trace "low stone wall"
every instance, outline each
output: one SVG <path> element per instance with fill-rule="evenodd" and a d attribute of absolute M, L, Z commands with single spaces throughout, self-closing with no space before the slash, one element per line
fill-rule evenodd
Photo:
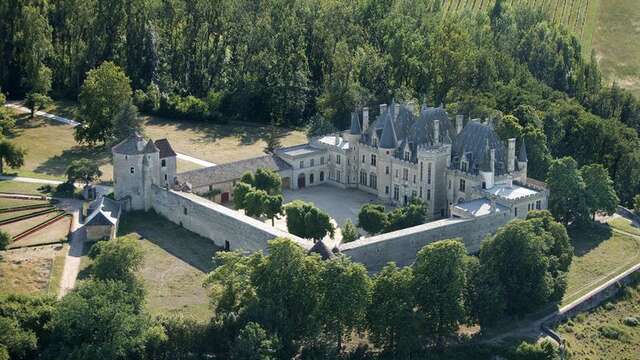
<path fill-rule="evenodd" d="M 313 244 L 309 241 L 279 230 L 257 220 L 193 194 L 164 189 L 156 186 L 151 186 L 152 206 L 155 211 L 169 220 L 199 235 L 212 240 L 217 246 L 224 247 L 227 240 L 231 250 L 238 249 L 248 252 L 262 251 L 266 252 L 268 241 L 278 237 L 286 237 L 306 249 L 310 249 Z"/>
<path fill-rule="evenodd" d="M 354 261 L 362 263 L 366 266 L 368 270 L 373 272 L 381 270 L 388 262 L 392 261 L 402 267 L 413 263 L 419 250 L 426 245 L 440 240 L 456 238 L 462 238 L 466 247 L 470 253 L 478 252 L 482 241 L 486 236 L 493 233 L 500 227 L 507 223 L 511 219 L 506 212 L 497 214 L 473 219 L 457 219 L 453 218 L 436 221 L 410 228 L 362 239 L 342 245 L 340 249 L 342 253 L 348 256 Z"/>

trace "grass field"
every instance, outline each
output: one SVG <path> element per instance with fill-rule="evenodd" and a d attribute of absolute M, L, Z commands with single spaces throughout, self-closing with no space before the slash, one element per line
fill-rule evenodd
<path fill-rule="evenodd" d="M 8 208 L 28 205 L 45 204 L 49 202 L 45 200 L 18 199 L 0 197 L 0 208 Z M 0 188 L 9 183 L 21 184 L 23 183 L 0 181 Z"/>
<path fill-rule="evenodd" d="M 1 229 L 9 233 L 12 237 L 17 235 L 27 230 L 59 215 L 59 212 L 52 212 L 37 216 L 23 220 L 0 226 L 0 230 Z"/>
<path fill-rule="evenodd" d="M 57 294 L 58 289 L 68 245 L 54 245 L 33 248 L 19 249 L 0 252 L 0 292 L 33 294 L 40 293 L 44 293 Z"/>
<path fill-rule="evenodd" d="M 42 229 L 19 240 L 12 242 L 9 247 L 14 248 L 29 246 L 34 246 L 44 244 L 49 244 L 55 242 L 59 242 L 66 241 L 68 237 L 72 218 L 68 216 L 52 224 L 51 224 Z"/>
<path fill-rule="evenodd" d="M 26 183 L 8 180 L 0 180 L 0 193 L 4 192 L 9 193 L 17 193 L 31 195 L 47 195 L 39 189 L 43 186 L 42 184 Z M 5 206 L 0 205 L 0 209 Z M 19 201 L 24 201 L 22 200 L 16 200 Z"/>
<path fill-rule="evenodd" d="M 599 60 L 599 63 L 606 81 L 610 82 L 615 81 L 622 87 L 628 89 L 638 97 L 640 97 L 640 2 L 636 0 L 607 0 L 601 2 L 596 29 L 593 39 L 593 47 Z"/>
<path fill-rule="evenodd" d="M 626 288 L 621 298 L 604 304 L 591 312 L 579 315 L 558 327 L 558 331 L 565 340 L 572 359 L 630 359 L 637 359 L 640 352 L 640 326 L 630 326 L 625 324 L 625 319 L 632 317 L 640 320 L 640 286 Z"/>
<path fill-rule="evenodd" d="M 144 283 L 147 294 L 146 298 L 148 311 L 154 315 L 172 313 L 180 313 L 198 320 L 207 321 L 211 316 L 207 291 L 202 285 L 205 274 L 212 269 L 212 258 L 217 249 L 211 241 L 198 236 L 152 213 L 129 213 L 123 219 L 119 229 L 119 236 L 124 236 L 138 240 L 145 253 L 143 267 L 138 273 Z"/>
<path fill-rule="evenodd" d="M 513 4 L 517 4 L 542 7 L 549 17 L 555 23 L 562 24 L 580 39 L 586 55 L 590 53 L 592 40 L 598 17 L 598 8 L 600 4 L 601 0 L 509 0 Z M 495 3 L 495 0 L 444 0 L 442 7 L 444 14 L 458 13 L 464 11 L 470 11 L 474 12 L 485 11 L 489 11 Z"/>
<path fill-rule="evenodd" d="M 575 254 L 568 275 L 568 286 L 562 303 L 567 304 L 585 294 L 590 290 L 621 273 L 632 265 L 640 261 L 640 240 L 611 230 L 621 227 L 625 220 L 610 223 L 611 228 L 593 228 L 571 233 L 571 236 Z"/>

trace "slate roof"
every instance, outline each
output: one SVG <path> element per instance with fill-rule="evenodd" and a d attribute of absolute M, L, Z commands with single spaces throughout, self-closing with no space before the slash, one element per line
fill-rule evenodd
<path fill-rule="evenodd" d="M 527 154 L 526 147 L 524 139 L 522 139 L 521 147 L 518 156 L 518 162 L 528 162 L 528 158 Z"/>
<path fill-rule="evenodd" d="M 311 248 L 308 252 L 309 254 L 314 253 L 315 253 L 319 254 L 322 260 L 326 260 L 331 259 L 336 256 L 335 255 L 323 241 L 317 241 Z"/>
<path fill-rule="evenodd" d="M 359 116 L 357 112 L 353 112 L 351 116 L 350 133 L 351 134 L 353 135 L 357 135 L 361 134 L 361 128 L 360 123 Z"/>
<path fill-rule="evenodd" d="M 89 215 L 85 221 L 85 226 L 108 225 L 116 225 L 118 221 L 121 211 L 121 207 L 119 203 L 107 197 L 103 196 L 90 204 L 89 209 Z"/>
<path fill-rule="evenodd" d="M 382 132 L 379 143 L 379 147 L 385 149 L 395 149 L 398 144 L 398 141 L 393 120 L 391 111 L 387 111 L 383 116 L 383 124 L 384 124 Z"/>
<path fill-rule="evenodd" d="M 154 144 L 149 145 L 150 141 L 145 140 L 139 133 L 135 132 L 112 148 L 113 152 L 126 155 L 136 155 L 148 153 L 158 151 Z M 137 144 L 142 141 L 143 142 L 148 141 L 145 145 L 142 150 L 139 150 Z"/>
<path fill-rule="evenodd" d="M 486 152 L 491 148 L 495 149 L 495 175 L 499 176 L 505 174 L 507 169 L 507 152 L 504 144 L 494 130 L 490 126 L 474 121 L 467 124 L 453 142 L 451 168 L 457 169 L 461 169 L 460 164 L 463 158 L 468 162 L 467 172 L 477 175 Z"/>
<path fill-rule="evenodd" d="M 193 170 L 178 174 L 177 177 L 179 182 L 188 182 L 195 188 L 239 179 L 247 172 L 254 172 L 259 168 L 264 168 L 271 169 L 275 171 L 282 171 L 291 169 L 290 165 L 276 155 L 266 155 L 260 157 L 237 161 L 200 169 Z"/>
<path fill-rule="evenodd" d="M 174 151 L 169 142 L 166 138 L 164 139 L 160 139 L 155 141 L 155 144 L 157 148 L 158 148 L 160 153 L 159 157 L 162 158 L 173 157 L 177 156 L 176 152 Z"/>

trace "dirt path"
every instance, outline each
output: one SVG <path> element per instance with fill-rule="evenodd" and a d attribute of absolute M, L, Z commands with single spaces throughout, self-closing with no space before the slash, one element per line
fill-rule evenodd
<path fill-rule="evenodd" d="M 75 200 L 63 200 L 63 204 L 68 212 L 72 213 L 73 217 L 71 238 L 69 243 L 70 245 L 68 254 L 66 256 L 58 294 L 59 299 L 62 297 L 75 287 L 75 283 L 79 272 L 81 257 L 83 253 L 84 243 L 86 235 L 85 230 L 80 222 L 80 213 L 82 206 L 82 202 Z"/>

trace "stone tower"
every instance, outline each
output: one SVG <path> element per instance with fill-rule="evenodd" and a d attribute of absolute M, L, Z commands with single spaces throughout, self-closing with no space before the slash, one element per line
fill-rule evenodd
<path fill-rule="evenodd" d="M 144 139 L 140 134 L 135 133 L 112 148 L 114 172 L 114 195 L 116 200 L 120 200 L 125 202 L 125 209 L 130 210 L 149 210 L 151 206 L 152 195 L 151 190 L 152 185 L 161 185 L 160 178 L 160 153 L 153 141 Z"/>

